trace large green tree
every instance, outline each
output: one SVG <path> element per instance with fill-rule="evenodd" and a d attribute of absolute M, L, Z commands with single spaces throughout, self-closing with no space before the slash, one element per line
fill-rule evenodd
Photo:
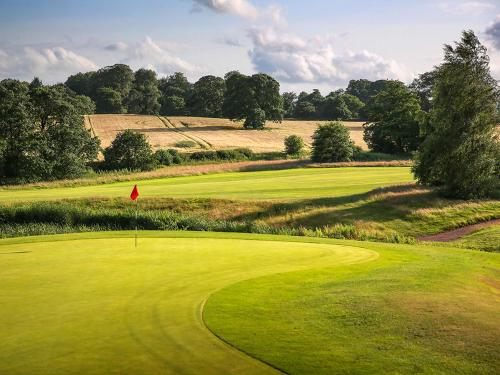
<path fill-rule="evenodd" d="M 364 125 L 364 140 L 373 151 L 395 154 L 402 153 L 409 153 L 416 150 L 420 142 L 420 124 L 423 116 L 418 99 L 415 94 L 408 89 L 402 82 L 397 81 L 393 81 L 386 85 L 386 89 L 377 94 L 369 103 L 367 113 L 368 111 L 369 122 Z"/>
<path fill-rule="evenodd" d="M 495 128 L 498 123 L 497 105 L 499 94 L 497 82 L 491 77 L 487 51 L 472 31 L 464 31 L 461 39 L 455 46 L 444 45 L 444 62 L 434 70 L 436 77 L 432 92 L 432 106 L 428 120 L 424 129 L 425 139 L 418 151 L 413 172 L 420 183 L 440 187 L 442 192 L 449 196 L 461 198 L 477 198 L 486 196 L 494 191 L 498 185 L 500 152 L 498 138 L 495 134 Z"/>
<path fill-rule="evenodd" d="M 5 80 L 0 83 L 0 135 L 3 140 L 2 151 L 3 163 L 2 176 L 23 181 L 31 181 L 47 179 L 75 178 L 85 173 L 88 164 L 96 159 L 99 148 L 99 140 L 93 137 L 84 125 L 83 115 L 94 112 L 93 104 L 88 97 L 76 95 L 64 85 L 43 86 L 39 80 L 34 80 L 31 85 L 14 80 Z"/>
<path fill-rule="evenodd" d="M 233 120 L 240 120 L 245 119 L 244 128 L 263 128 L 265 124 L 265 120 L 276 121 L 281 121 L 283 117 L 283 99 L 279 91 L 279 83 L 267 74 L 256 74 L 251 76 L 247 76 L 237 72 L 230 72 L 225 76 L 226 88 L 223 109 L 224 115 Z"/>
<path fill-rule="evenodd" d="M 145 135 L 129 129 L 117 134 L 117 135 L 110 146 L 104 150 L 104 154 L 105 164 L 108 169 L 121 170 L 119 169 L 140 170 L 152 170 L 156 165 L 156 161 L 150 145 Z"/>
<path fill-rule="evenodd" d="M 213 117 L 221 117 L 225 91 L 226 88 L 224 79 L 216 76 L 209 75 L 200 78 L 193 86 L 192 95 L 189 101 L 189 105 L 191 114 L 196 116 Z"/>
<path fill-rule="evenodd" d="M 349 131 L 341 122 L 331 122 L 319 126 L 313 136 L 312 153 L 311 157 L 314 162 L 339 162 L 352 160 L 351 159 L 354 153 L 354 142 L 350 139 Z"/>
<path fill-rule="evenodd" d="M 180 72 L 173 73 L 174 74 L 159 80 L 159 89 L 161 93 L 160 103 L 161 105 L 160 113 L 166 115 L 189 115 L 189 109 L 186 104 L 188 101 L 192 93 L 192 85 L 188 80 L 184 74 Z"/>
<path fill-rule="evenodd" d="M 158 82 L 154 71 L 147 69 L 140 69 L 135 72 L 132 88 L 127 98 L 128 113 L 151 115 L 158 114 L 160 109 L 160 105 L 159 101 L 161 94 L 158 88 Z"/>

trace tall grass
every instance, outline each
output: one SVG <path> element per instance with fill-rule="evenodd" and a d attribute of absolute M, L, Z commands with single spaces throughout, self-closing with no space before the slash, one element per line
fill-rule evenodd
<path fill-rule="evenodd" d="M 326 226 L 322 228 L 310 229 L 299 227 L 273 226 L 261 221 L 245 221 L 227 220 L 188 215 L 169 211 L 136 211 L 132 209 L 98 209 L 72 205 L 68 203 L 41 203 L 37 202 L 18 205 L 0 206 L 0 237 L 6 237 L 90 231 L 129 230 L 136 228 L 143 230 L 180 230 L 276 234 L 344 239 L 372 240 L 385 242 L 412 243 L 414 239 L 393 233 L 385 233 L 381 231 L 371 230 L 354 225 L 342 225 Z"/>

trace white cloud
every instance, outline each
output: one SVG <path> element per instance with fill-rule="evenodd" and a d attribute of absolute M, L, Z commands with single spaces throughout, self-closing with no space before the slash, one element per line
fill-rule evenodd
<path fill-rule="evenodd" d="M 123 62 L 136 66 L 147 67 L 153 69 L 160 75 L 171 74 L 178 71 L 185 72 L 194 72 L 199 70 L 199 68 L 185 60 L 174 55 L 166 49 L 161 47 L 160 44 L 151 39 L 148 35 L 144 40 L 138 43 L 130 49 L 128 55 L 123 60 Z"/>
<path fill-rule="evenodd" d="M 48 81 L 53 82 L 63 80 L 69 75 L 81 71 L 87 71 L 96 69 L 97 67 L 95 63 L 89 59 L 63 47 L 41 48 L 36 48 L 29 45 L 24 47 L 12 47 L 7 50 L 0 51 L 0 77 L 4 78 L 9 77 L 27 80 L 31 79 L 35 76 L 39 76 Z"/>
<path fill-rule="evenodd" d="M 251 60 L 257 71 L 268 73 L 279 80 L 291 83 L 326 83 L 337 86 L 345 85 L 351 79 L 363 78 L 375 80 L 388 78 L 406 80 L 410 78 L 403 67 L 393 60 L 388 60 L 376 54 L 367 51 L 336 53 L 331 40 L 320 38 L 314 38 L 310 40 L 305 40 L 297 36 L 279 32 L 272 28 L 252 28 L 248 34 L 253 44 L 253 48 L 249 52 Z"/>
<path fill-rule="evenodd" d="M 456 1 L 454 2 L 442 2 L 438 4 L 439 8 L 443 11 L 450 14 L 459 15 L 477 15 L 482 14 L 495 8 L 495 6 L 489 2 L 481 1 L 466 1 L 464 2 Z"/>
<path fill-rule="evenodd" d="M 284 22 L 283 13 L 283 8 L 276 5 L 271 5 L 264 8 L 256 6 L 247 0 L 193 0 L 193 11 L 198 12 L 205 8 L 209 9 L 217 13 L 234 15 L 251 21 L 256 21 L 260 20 L 269 21 L 275 24 L 281 24 Z"/>
<path fill-rule="evenodd" d="M 252 4 L 246 0 L 193 0 L 195 4 L 195 10 L 201 10 L 201 7 L 205 7 L 215 12 L 219 13 L 223 13 L 232 14 L 243 18 L 254 19 L 258 19 L 260 11 Z"/>

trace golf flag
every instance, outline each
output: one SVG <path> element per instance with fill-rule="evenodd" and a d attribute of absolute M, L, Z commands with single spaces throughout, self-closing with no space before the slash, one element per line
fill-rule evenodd
<path fill-rule="evenodd" d="M 135 201 L 138 198 L 139 194 L 138 190 L 137 185 L 134 185 L 134 187 L 132 191 L 130 196 L 131 200 Z"/>

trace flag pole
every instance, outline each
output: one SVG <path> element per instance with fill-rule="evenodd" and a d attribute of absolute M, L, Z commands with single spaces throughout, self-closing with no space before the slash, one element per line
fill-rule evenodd
<path fill-rule="evenodd" d="M 135 220 L 135 248 L 137 248 L 138 232 L 138 198 L 136 200 Z"/>

